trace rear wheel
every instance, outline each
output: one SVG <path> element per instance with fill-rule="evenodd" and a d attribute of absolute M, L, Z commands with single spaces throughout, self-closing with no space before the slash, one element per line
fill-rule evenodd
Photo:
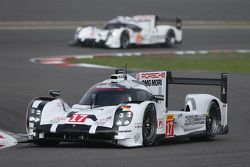
<path fill-rule="evenodd" d="M 208 109 L 208 114 L 206 124 L 206 129 L 207 133 L 206 135 L 207 139 L 211 139 L 215 137 L 220 131 L 220 122 L 221 118 L 220 113 L 220 108 L 218 104 L 214 101 L 212 101 L 209 106 Z"/>
<path fill-rule="evenodd" d="M 144 114 L 143 123 L 142 133 L 143 135 L 143 145 L 146 146 L 152 146 L 154 144 L 156 137 L 156 127 L 157 129 L 156 113 L 155 108 L 153 104 L 149 104 L 146 109 Z"/>
<path fill-rule="evenodd" d="M 211 102 L 208 107 L 208 115 L 206 119 L 206 131 L 205 135 L 201 136 L 192 137 L 189 139 L 193 140 L 197 140 L 199 141 L 206 140 L 210 140 L 214 139 L 215 136 L 220 132 L 221 122 L 220 108 L 218 104 L 214 101 L 211 101 Z"/>
<path fill-rule="evenodd" d="M 122 32 L 120 39 L 120 47 L 123 49 L 127 49 L 129 45 L 129 35 L 127 31 L 123 31 L 125 32 Z"/>

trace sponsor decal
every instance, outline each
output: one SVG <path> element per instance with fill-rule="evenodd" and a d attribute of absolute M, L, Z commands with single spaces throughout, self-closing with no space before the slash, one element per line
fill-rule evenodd
<path fill-rule="evenodd" d="M 142 73 L 141 78 L 144 79 L 158 79 L 156 78 L 161 79 L 166 77 L 166 72 L 151 72 L 147 73 Z"/>
<path fill-rule="evenodd" d="M 95 37 L 95 31 L 93 29 L 90 33 L 91 38 L 92 37 Z"/>
<path fill-rule="evenodd" d="M 135 40 L 137 44 L 141 44 L 143 39 L 142 35 L 140 34 L 142 33 L 137 33 L 135 37 Z"/>
<path fill-rule="evenodd" d="M 142 126 L 142 123 L 135 123 L 134 126 L 135 124 L 134 128 L 138 128 L 138 129 L 142 128 L 143 124 Z"/>
<path fill-rule="evenodd" d="M 153 95 L 162 95 L 164 98 L 164 100 L 158 102 L 163 105 L 165 105 L 166 101 L 165 95 L 166 93 L 166 84 L 167 72 L 165 71 L 157 71 L 155 72 L 146 72 L 138 73 L 136 76 L 137 79 L 142 82 L 152 91 Z"/>
<path fill-rule="evenodd" d="M 121 107 L 122 111 L 130 111 L 131 106 L 121 106 L 120 109 Z"/>
<path fill-rule="evenodd" d="M 122 91 L 125 90 L 121 88 L 125 88 L 127 87 L 119 84 L 111 83 L 113 84 L 109 83 L 101 83 L 95 86 L 97 88 L 107 89 L 111 89 L 112 91 L 112 88 L 117 88 L 114 90 L 118 90 Z"/>
<path fill-rule="evenodd" d="M 166 138 L 169 138 L 174 137 L 174 114 L 167 114 L 166 117 Z"/>
<path fill-rule="evenodd" d="M 69 122 L 83 122 L 81 123 L 85 122 L 86 118 L 87 120 L 88 115 L 86 114 L 74 114 L 70 117 Z"/>
<path fill-rule="evenodd" d="M 189 126 L 196 125 L 205 124 L 206 120 L 206 116 L 204 115 L 198 116 L 200 115 L 189 115 L 191 116 L 186 116 L 185 119 L 185 126 Z"/>
<path fill-rule="evenodd" d="M 59 101 L 56 105 L 58 106 L 56 107 L 63 107 L 62 103 L 60 102 Z"/>
<path fill-rule="evenodd" d="M 142 80 L 143 83 L 147 86 L 162 86 L 162 79 L 155 79 L 151 80 Z"/>
<path fill-rule="evenodd" d="M 50 119 L 50 124 L 55 124 L 60 122 L 61 121 L 65 120 L 65 117 L 57 117 L 53 118 L 51 121 Z"/>
<path fill-rule="evenodd" d="M 181 113 L 176 116 L 181 117 L 184 115 Z"/>
<path fill-rule="evenodd" d="M 137 142 L 140 138 L 140 134 L 138 133 L 134 136 L 135 142 Z"/>
<path fill-rule="evenodd" d="M 163 128 L 164 123 L 163 118 L 159 119 L 158 118 L 157 124 L 157 128 Z"/>
<path fill-rule="evenodd" d="M 107 123 L 107 122 L 111 120 L 112 117 L 110 115 L 109 117 L 95 121 L 100 125 L 103 125 Z"/>
<path fill-rule="evenodd" d="M 167 114 L 166 119 L 168 121 L 174 121 L 174 114 Z"/>

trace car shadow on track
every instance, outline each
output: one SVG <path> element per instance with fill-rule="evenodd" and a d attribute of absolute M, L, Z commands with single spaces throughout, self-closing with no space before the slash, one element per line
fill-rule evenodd
<path fill-rule="evenodd" d="M 128 51 L 132 49 L 139 49 L 137 50 L 144 49 L 165 49 L 163 48 L 170 50 L 177 49 L 181 47 L 178 45 L 172 46 L 174 47 L 169 47 L 163 46 L 160 44 L 153 44 L 151 45 L 130 45 L 127 49 L 115 48 L 110 48 L 102 46 L 97 46 L 99 45 L 95 46 L 71 46 L 69 47 L 84 48 L 91 48 L 100 49 L 115 50 L 122 50 L 122 51 L 126 50 Z"/>
<path fill-rule="evenodd" d="M 84 142 L 63 142 L 56 146 L 40 146 L 33 144 L 20 144 L 16 147 L 21 148 L 78 148 L 97 149 L 123 149 L 140 148 L 144 148 L 142 147 L 125 147 L 117 145 L 111 142 L 95 141 L 88 141 Z M 172 140 L 172 139 L 159 142 L 157 145 L 153 146 L 154 147 L 159 147 L 166 146 L 168 147 L 178 145 L 182 145 L 189 144 L 187 145 L 193 144 L 206 143 L 215 142 L 219 142 L 223 140 L 224 139 L 217 138 L 213 140 L 191 140 L 187 138 L 183 138 L 185 139 L 178 139 Z"/>

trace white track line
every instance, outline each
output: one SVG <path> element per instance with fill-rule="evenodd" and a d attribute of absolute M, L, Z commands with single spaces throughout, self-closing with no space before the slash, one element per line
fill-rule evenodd
<path fill-rule="evenodd" d="M 11 136 L 6 133 L 5 133 L 1 131 L 0 132 L 0 149 L 11 147 L 16 145 L 17 144 L 17 140 Z"/>

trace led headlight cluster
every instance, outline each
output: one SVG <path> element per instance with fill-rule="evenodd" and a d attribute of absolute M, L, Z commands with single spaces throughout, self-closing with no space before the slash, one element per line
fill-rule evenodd
<path fill-rule="evenodd" d="M 29 122 L 33 122 L 36 123 L 40 121 L 41 113 L 42 113 L 41 110 L 36 109 L 32 108 L 31 108 L 28 115 L 28 120 Z"/>
<path fill-rule="evenodd" d="M 123 111 L 123 108 L 118 108 L 116 114 L 115 124 L 118 126 L 127 126 L 131 123 L 133 115 L 133 114 L 132 112 L 128 110 L 129 111 Z"/>

